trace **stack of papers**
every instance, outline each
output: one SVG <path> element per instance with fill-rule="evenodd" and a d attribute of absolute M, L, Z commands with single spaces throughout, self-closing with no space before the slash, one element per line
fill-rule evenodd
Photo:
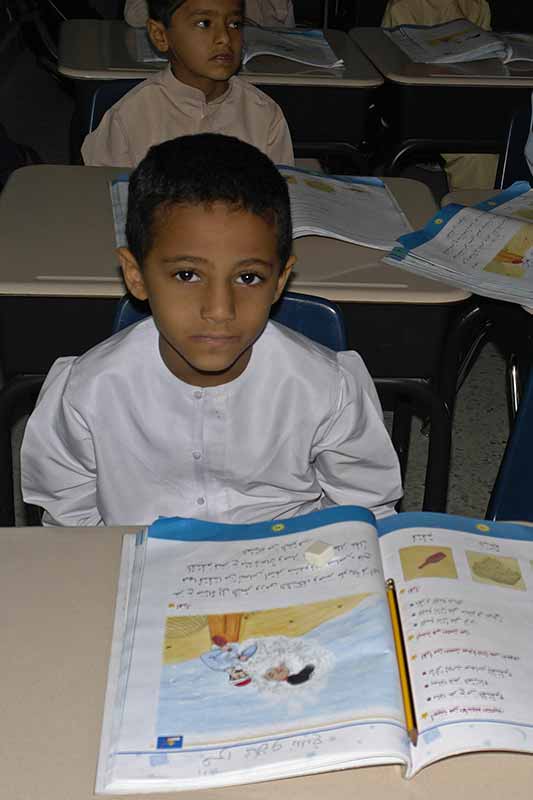
<path fill-rule="evenodd" d="M 284 30 L 264 28 L 257 26 L 245 25 L 244 30 L 244 40 L 243 65 L 255 56 L 268 55 L 280 57 L 308 65 L 330 69 L 343 66 L 343 60 L 337 58 L 321 30 Z"/>
<path fill-rule="evenodd" d="M 471 208 L 452 204 L 441 209 L 422 230 L 400 237 L 398 246 L 384 259 L 386 263 L 399 266 L 409 271 L 463 288 L 477 294 L 533 307 L 533 191 L 528 182 L 517 182 L 499 195 Z"/>
<path fill-rule="evenodd" d="M 310 235 L 324 236 L 376 249 L 389 250 L 393 248 L 398 238 L 412 230 L 407 218 L 382 180 L 371 177 L 351 177 L 333 178 L 322 174 L 290 167 L 280 166 L 279 170 L 286 180 L 289 188 L 294 238 Z M 111 195 L 117 247 L 126 245 L 125 229 L 127 210 L 128 188 L 128 175 L 111 182 Z"/>
<path fill-rule="evenodd" d="M 403 25 L 383 30 L 401 50 L 415 63 L 449 63 L 473 61 L 491 58 L 498 58 L 505 61 L 508 54 L 506 45 L 501 38 L 484 30 L 465 19 L 458 19 L 451 22 L 430 26 Z"/>

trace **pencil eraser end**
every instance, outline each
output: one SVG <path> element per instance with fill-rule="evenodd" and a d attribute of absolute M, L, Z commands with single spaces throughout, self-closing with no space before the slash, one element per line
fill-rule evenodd
<path fill-rule="evenodd" d="M 318 567 L 323 567 L 328 563 L 334 554 L 334 550 L 333 546 L 321 541 L 316 541 L 305 550 L 305 557 L 306 561 L 313 566 Z"/>

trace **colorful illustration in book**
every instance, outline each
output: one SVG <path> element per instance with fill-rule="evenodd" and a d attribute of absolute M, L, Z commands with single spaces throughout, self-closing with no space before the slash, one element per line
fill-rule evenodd
<path fill-rule="evenodd" d="M 403 574 L 405 580 L 412 580 L 431 577 L 457 579 L 458 575 L 451 548 L 445 547 L 436 548 L 429 545 L 416 545 L 400 549 L 399 553 Z"/>
<path fill-rule="evenodd" d="M 519 217 L 525 219 L 529 221 L 533 221 L 533 207 L 531 204 L 525 207 L 518 209 L 514 212 L 514 216 Z"/>
<path fill-rule="evenodd" d="M 320 180 L 310 179 L 305 179 L 305 184 L 311 188 L 327 193 L 335 193 L 335 188 L 331 185 Z"/>
<path fill-rule="evenodd" d="M 484 271 L 504 276 L 518 278 L 523 278 L 528 270 L 533 267 L 533 226 L 529 225 L 524 225 L 519 230 L 484 268 Z"/>
<path fill-rule="evenodd" d="M 471 571 L 473 580 L 477 582 L 515 589 L 524 591 L 526 588 L 522 576 L 518 561 L 514 558 L 510 557 L 489 555 L 474 551 L 466 551 L 467 558 Z"/>
<path fill-rule="evenodd" d="M 339 719 L 402 718 L 402 709 L 396 675 L 394 648 L 385 598 L 372 594 L 360 594 L 296 606 L 201 616 L 167 616 L 164 642 L 156 737 L 183 737 L 183 746 L 228 741 L 247 734 L 264 735 L 317 725 L 337 714 Z"/>
<path fill-rule="evenodd" d="M 453 32 L 426 40 L 429 46 L 435 47 L 443 44 L 454 43 L 461 43 L 479 38 L 480 34 L 472 31 L 471 29 L 465 29 L 465 30 Z"/>

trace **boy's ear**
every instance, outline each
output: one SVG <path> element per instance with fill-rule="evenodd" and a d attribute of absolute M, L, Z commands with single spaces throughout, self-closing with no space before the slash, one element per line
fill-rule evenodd
<path fill-rule="evenodd" d="M 273 302 L 274 303 L 278 300 L 282 293 L 292 272 L 293 268 L 297 261 L 296 256 L 292 255 L 287 261 L 285 265 L 280 271 L 276 288 L 275 295 Z"/>
<path fill-rule="evenodd" d="M 125 284 L 131 295 L 140 300 L 146 300 L 148 296 L 142 271 L 139 266 L 136 259 L 128 248 L 124 247 L 119 247 L 117 251 L 118 256 Z"/>
<path fill-rule="evenodd" d="M 146 24 L 149 37 L 155 48 L 161 52 L 167 52 L 169 48 L 169 44 L 165 27 L 163 23 L 149 18 Z"/>

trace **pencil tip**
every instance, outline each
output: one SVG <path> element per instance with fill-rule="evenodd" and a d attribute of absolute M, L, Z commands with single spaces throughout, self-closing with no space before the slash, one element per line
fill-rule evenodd
<path fill-rule="evenodd" d="M 418 732 L 416 728 L 414 728 L 410 730 L 409 729 L 408 734 L 409 738 L 413 746 L 417 747 L 418 737 Z"/>

